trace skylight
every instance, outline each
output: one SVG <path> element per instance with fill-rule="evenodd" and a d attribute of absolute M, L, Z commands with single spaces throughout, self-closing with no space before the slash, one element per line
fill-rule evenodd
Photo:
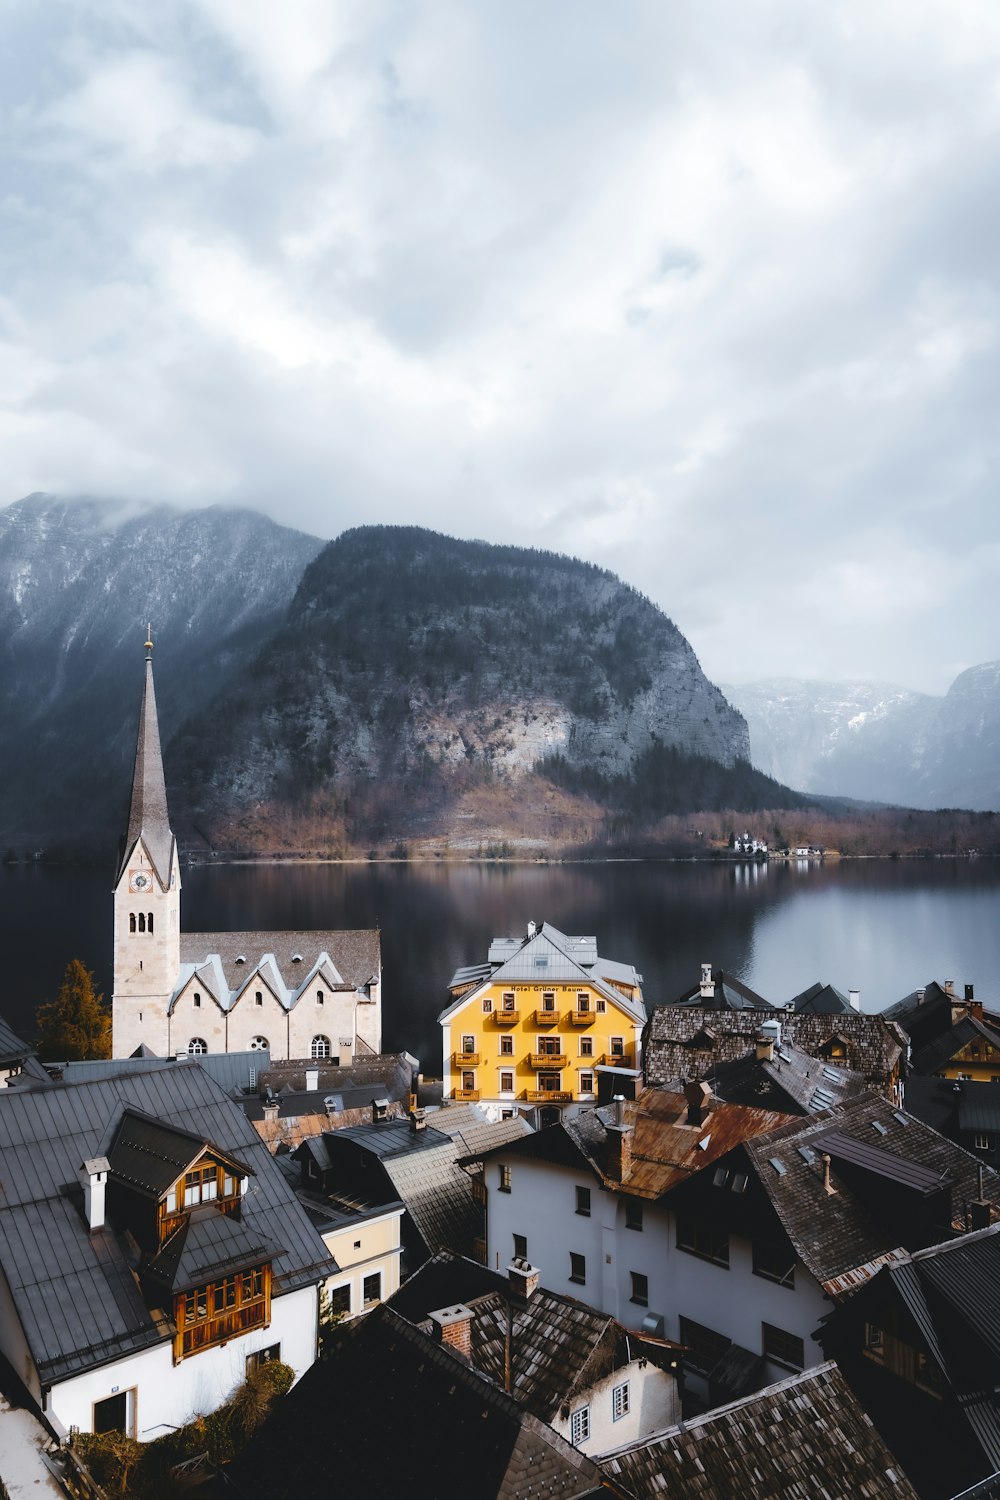
<path fill-rule="evenodd" d="M 777 1174 L 779 1176 L 785 1176 L 787 1169 L 780 1159 L 773 1157 L 769 1159 L 769 1163 Z"/>

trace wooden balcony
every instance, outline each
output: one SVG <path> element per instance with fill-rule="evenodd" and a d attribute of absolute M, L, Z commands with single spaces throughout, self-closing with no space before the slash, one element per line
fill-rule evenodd
<path fill-rule="evenodd" d="M 573 1096 L 571 1091 L 528 1090 L 524 1092 L 528 1103 L 556 1104 L 572 1102 Z"/>
<path fill-rule="evenodd" d="M 451 1096 L 455 1101 L 476 1102 L 480 1100 L 480 1089 L 463 1089 L 456 1087 L 451 1091 Z"/>
<path fill-rule="evenodd" d="M 495 1025 L 501 1027 L 513 1027 L 518 1025 L 520 1021 L 520 1014 L 518 1010 L 496 1010 L 492 1013 Z"/>
<path fill-rule="evenodd" d="M 569 1013 L 569 1018 L 573 1026 L 580 1027 L 588 1027 L 593 1025 L 596 1020 L 596 1013 L 592 1010 L 575 1009 Z"/>
<path fill-rule="evenodd" d="M 529 1064 L 532 1069 L 539 1070 L 545 1070 L 560 1071 L 568 1065 L 568 1059 L 563 1053 L 539 1052 L 530 1052 L 529 1057 Z"/>
<path fill-rule="evenodd" d="M 534 1025 L 538 1028 L 545 1028 L 557 1025 L 559 1020 L 559 1014 L 557 1010 L 545 1010 L 537 1009 L 534 1014 Z"/>
<path fill-rule="evenodd" d="M 480 1054 L 477 1052 L 456 1052 L 452 1054 L 452 1061 L 453 1067 L 456 1071 L 460 1071 L 464 1068 L 474 1068 L 480 1065 Z"/>

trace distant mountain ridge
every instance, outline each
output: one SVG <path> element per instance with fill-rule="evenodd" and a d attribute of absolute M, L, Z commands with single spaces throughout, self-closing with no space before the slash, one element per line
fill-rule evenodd
<path fill-rule="evenodd" d="M 891 684 L 864 681 L 830 682 L 778 678 L 722 688 L 729 700 L 743 713 L 749 726 L 753 764 L 764 772 L 806 792 L 901 804 L 921 808 L 962 807 L 978 810 L 1000 809 L 1000 661 L 969 668 L 956 679 L 944 697 L 921 694 Z"/>

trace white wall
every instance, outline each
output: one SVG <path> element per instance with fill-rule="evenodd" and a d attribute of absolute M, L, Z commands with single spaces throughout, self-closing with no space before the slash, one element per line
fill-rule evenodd
<path fill-rule="evenodd" d="M 363 1299 L 363 1280 L 378 1270 L 381 1275 L 381 1300 L 388 1300 L 400 1287 L 400 1228 L 403 1209 L 398 1209 L 384 1215 L 330 1231 L 322 1237 L 341 1270 L 328 1277 L 325 1290 L 329 1292 L 346 1285 L 351 1286 L 351 1318 L 366 1311 Z"/>
<path fill-rule="evenodd" d="M 822 1351 L 811 1335 L 832 1305 L 806 1269 L 797 1263 L 794 1290 L 753 1274 L 751 1241 L 731 1235 L 729 1270 L 677 1249 L 673 1212 L 666 1207 L 645 1203 L 643 1230 L 626 1229 L 623 1197 L 603 1190 L 590 1173 L 512 1156 L 503 1159 L 511 1169 L 511 1193 L 498 1191 L 498 1158 L 487 1163 L 487 1265 L 501 1270 L 511 1261 L 514 1232 L 527 1235 L 529 1260 L 539 1268 L 545 1288 L 578 1298 L 612 1315 L 628 1327 L 639 1328 L 647 1312 L 665 1316 L 665 1337 L 679 1339 L 679 1319 L 682 1314 L 754 1352 L 761 1353 L 763 1321 L 804 1339 L 806 1369 L 823 1361 Z M 648 1308 L 631 1302 L 631 1271 L 647 1275 L 649 1287 Z M 586 1257 L 586 1283 L 581 1285 L 570 1281 L 570 1250 Z M 575 1185 L 591 1189 L 591 1217 L 581 1217 L 575 1213 Z M 779 1380 L 790 1372 L 787 1367 L 769 1363 L 765 1369 L 769 1380 Z"/>
<path fill-rule="evenodd" d="M 563 1421 L 557 1412 L 549 1425 L 571 1443 L 572 1413 L 584 1406 L 589 1406 L 590 1438 L 579 1445 L 580 1451 L 592 1456 L 600 1455 L 624 1444 L 639 1440 L 673 1425 L 681 1419 L 681 1403 L 674 1376 L 647 1362 L 636 1359 L 629 1364 L 612 1372 L 588 1389 L 572 1396 L 570 1415 Z M 612 1391 L 627 1380 L 629 1387 L 629 1412 L 614 1421 Z"/>
<path fill-rule="evenodd" d="M 136 1388 L 136 1436 L 144 1441 L 163 1435 L 171 1426 L 177 1427 L 220 1406 L 245 1378 L 247 1355 L 280 1342 L 282 1358 L 299 1376 L 315 1362 L 318 1330 L 318 1293 L 315 1285 L 273 1299 L 270 1324 L 174 1364 L 171 1340 L 111 1364 L 95 1369 L 52 1387 L 45 1409 L 65 1431 L 71 1426 L 91 1432 L 94 1403 L 120 1391 Z"/>

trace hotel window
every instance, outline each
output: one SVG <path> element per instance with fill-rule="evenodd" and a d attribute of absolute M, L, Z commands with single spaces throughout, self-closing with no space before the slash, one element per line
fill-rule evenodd
<path fill-rule="evenodd" d="M 381 1283 L 381 1272 L 375 1272 L 363 1278 L 363 1303 L 366 1308 L 380 1301 L 382 1296 Z"/>
<path fill-rule="evenodd" d="M 310 1049 L 310 1055 L 313 1060 L 322 1060 L 330 1057 L 331 1053 L 331 1041 L 326 1035 L 317 1035 L 312 1038 Z"/>
<path fill-rule="evenodd" d="M 514 1052 L 514 1040 L 512 1035 L 508 1033 L 501 1035 L 499 1051 L 501 1056 L 512 1056 Z"/>
<path fill-rule="evenodd" d="M 498 1188 L 500 1192 L 510 1193 L 512 1184 L 512 1170 L 510 1166 L 506 1164 L 498 1164 Z"/>
<path fill-rule="evenodd" d="M 514 992 L 504 992 L 502 996 L 502 1007 L 504 1011 L 513 1011 L 515 1007 L 515 996 Z"/>
<path fill-rule="evenodd" d="M 620 1036 L 616 1036 L 610 1038 L 610 1052 L 613 1057 L 624 1057 L 624 1039 Z"/>
<path fill-rule="evenodd" d="M 482 1002 L 482 1010 L 484 1014 L 490 1014 L 493 1010 L 493 1002 L 491 997 L 485 997 Z"/>
<path fill-rule="evenodd" d="M 685 1361 L 690 1368 L 704 1375 L 710 1374 L 731 1344 L 729 1338 L 682 1315 L 679 1320 L 680 1342 L 686 1346 Z"/>
<path fill-rule="evenodd" d="M 612 1413 L 613 1421 L 617 1422 L 629 1413 L 630 1407 L 630 1395 L 629 1384 L 627 1381 L 612 1388 Z"/>
<path fill-rule="evenodd" d="M 575 1211 L 577 1215 L 590 1217 L 591 1213 L 591 1191 L 589 1187 L 576 1186 L 575 1190 L 576 1206 Z"/>
<path fill-rule="evenodd" d="M 789 1288 L 794 1288 L 794 1276 L 795 1258 L 789 1246 L 778 1242 L 772 1243 L 754 1240 L 752 1247 L 752 1268 L 754 1274 Z"/>
<path fill-rule="evenodd" d="M 644 1307 L 648 1305 L 648 1277 L 645 1273 L 630 1272 L 631 1288 L 630 1300 L 633 1304 Z"/>
<path fill-rule="evenodd" d="M 578 1447 L 590 1438 L 590 1417 L 589 1406 L 585 1406 L 572 1413 L 571 1420 L 571 1441 L 573 1445 Z"/>
<path fill-rule="evenodd" d="M 606 1002 L 604 999 L 598 998 L 596 1002 L 596 1011 L 598 1014 L 602 1014 L 606 1013 Z"/>
<path fill-rule="evenodd" d="M 476 1051 L 476 1039 L 474 1035 L 470 1034 L 466 1034 L 462 1036 L 462 1052 L 465 1054 L 474 1054 Z"/>
<path fill-rule="evenodd" d="M 762 1351 L 765 1358 L 795 1370 L 804 1369 L 804 1343 L 801 1338 L 765 1322 L 762 1326 Z"/>
<path fill-rule="evenodd" d="M 528 1255 L 528 1244 L 526 1235 L 514 1233 L 512 1237 L 513 1243 L 513 1253 L 515 1258 L 527 1259 Z"/>
<path fill-rule="evenodd" d="M 581 1072 L 579 1080 L 579 1090 L 581 1094 L 592 1094 L 594 1091 L 594 1077 L 593 1073 L 587 1072 Z"/>
<path fill-rule="evenodd" d="M 575 1284 L 586 1284 L 586 1260 L 584 1255 L 570 1251 L 570 1273 L 569 1280 Z"/>
<path fill-rule="evenodd" d="M 499 1087 L 501 1093 L 508 1093 L 513 1092 L 514 1086 L 514 1076 L 512 1071 L 504 1071 L 500 1073 L 500 1082 Z"/>
<path fill-rule="evenodd" d="M 551 1012 L 555 1010 L 555 993 L 550 991 L 542 993 L 542 1010 L 546 1012 Z"/>
<path fill-rule="evenodd" d="M 540 1092 L 549 1093 L 557 1093 L 561 1091 L 561 1075 L 557 1072 L 551 1073 L 539 1073 L 538 1078 L 538 1088 Z"/>
<path fill-rule="evenodd" d="M 643 1201 L 632 1198 L 625 1198 L 625 1228 L 642 1232 L 643 1226 Z"/>
<path fill-rule="evenodd" d="M 472 1070 L 464 1070 L 462 1073 L 462 1088 L 463 1092 L 470 1092 L 475 1090 L 475 1072 Z"/>
<path fill-rule="evenodd" d="M 676 1223 L 676 1242 L 679 1249 L 725 1268 L 729 1268 L 729 1238 L 726 1230 L 713 1224 L 708 1220 L 689 1212 L 678 1212 Z"/>
<path fill-rule="evenodd" d="M 551 1056 L 558 1056 L 561 1052 L 561 1042 L 558 1037 L 540 1036 L 536 1039 L 539 1053 Z"/>
<path fill-rule="evenodd" d="M 578 992 L 576 999 L 576 1007 L 579 1012 L 587 1012 L 590 1008 L 590 997 L 588 992 Z"/>
<path fill-rule="evenodd" d="M 589 1036 L 580 1037 L 579 1046 L 579 1055 L 582 1057 L 589 1057 L 593 1056 L 593 1038 Z"/>

